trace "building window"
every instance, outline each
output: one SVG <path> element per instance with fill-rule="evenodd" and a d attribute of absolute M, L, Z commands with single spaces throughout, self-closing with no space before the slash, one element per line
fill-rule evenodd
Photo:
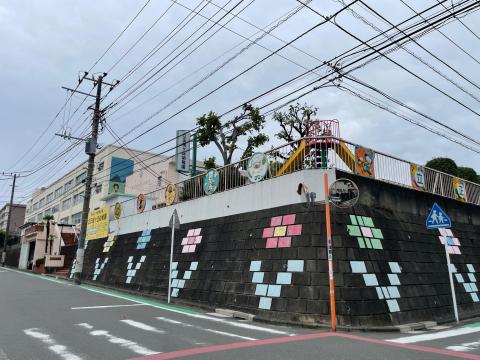
<path fill-rule="evenodd" d="M 79 213 L 73 214 L 72 217 L 72 223 L 76 225 L 81 223 L 81 220 L 82 214 L 80 211 Z"/>
<path fill-rule="evenodd" d="M 37 202 L 33 204 L 33 211 L 38 210 L 38 204 L 39 206 L 38 202 Z"/>
<path fill-rule="evenodd" d="M 65 193 L 72 189 L 73 187 L 73 180 L 72 180 L 68 181 L 68 182 L 64 184 L 64 193 Z"/>
<path fill-rule="evenodd" d="M 65 217 L 65 218 L 60 219 L 60 224 L 69 224 L 69 217 Z"/>
<path fill-rule="evenodd" d="M 37 216 L 37 222 L 41 222 L 43 219 L 43 213 L 39 213 Z"/>
<path fill-rule="evenodd" d="M 42 208 L 45 204 L 45 198 L 42 198 L 39 202 L 39 208 Z"/>
<path fill-rule="evenodd" d="M 71 206 L 71 198 L 69 198 L 65 200 L 62 203 L 62 210 L 66 210 L 70 208 Z"/>
<path fill-rule="evenodd" d="M 86 172 L 81 173 L 83 174 L 78 175 L 75 179 L 75 184 L 77 185 L 83 182 L 86 178 Z"/>
<path fill-rule="evenodd" d="M 102 191 L 102 184 L 99 184 L 95 186 L 95 192 L 96 194 L 100 194 Z"/>
<path fill-rule="evenodd" d="M 51 209 L 49 208 L 50 209 L 46 209 L 44 212 L 44 216 L 51 215 L 52 213 L 51 214 Z"/>
<path fill-rule="evenodd" d="M 54 214 L 58 212 L 59 210 L 59 204 L 56 205 L 51 208 L 51 213 Z"/>
<path fill-rule="evenodd" d="M 51 203 L 49 202 L 53 201 L 54 197 L 54 193 L 53 192 L 49 194 L 46 197 L 46 203 Z"/>
<path fill-rule="evenodd" d="M 81 203 L 83 201 L 83 197 L 84 193 L 82 191 L 81 193 L 74 195 L 73 200 L 73 205 L 77 205 Z"/>
<path fill-rule="evenodd" d="M 57 198 L 61 196 L 62 194 L 63 188 L 61 187 L 55 190 L 55 198 Z"/>
<path fill-rule="evenodd" d="M 103 161 L 99 163 L 97 167 L 98 172 L 99 171 L 102 171 L 104 168 L 104 163 Z"/>

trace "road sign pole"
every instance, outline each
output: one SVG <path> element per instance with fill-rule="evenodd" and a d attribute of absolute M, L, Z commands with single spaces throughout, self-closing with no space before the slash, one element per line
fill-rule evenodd
<path fill-rule="evenodd" d="M 452 297 L 453 307 L 455 318 L 457 323 L 459 323 L 459 319 L 457 306 L 455 290 L 454 285 L 452 272 L 451 267 L 450 256 L 448 252 L 448 244 L 447 240 L 445 240 L 444 245 L 446 255 L 448 270 L 450 284 Z"/>
<path fill-rule="evenodd" d="M 172 224 L 171 229 L 172 227 L 171 236 L 171 242 L 170 255 L 169 270 L 169 274 L 168 293 L 168 303 L 170 303 L 171 297 L 171 285 L 172 271 L 173 255 L 174 243 L 175 223 L 175 216 L 172 216 Z"/>
<path fill-rule="evenodd" d="M 336 332 L 336 317 L 335 296 L 334 283 L 333 260 L 332 238 L 331 233 L 331 219 L 329 198 L 328 175 L 326 171 L 324 174 L 325 206 L 326 218 L 327 249 L 329 277 L 330 300 L 331 320 L 331 328 L 333 332 Z"/>

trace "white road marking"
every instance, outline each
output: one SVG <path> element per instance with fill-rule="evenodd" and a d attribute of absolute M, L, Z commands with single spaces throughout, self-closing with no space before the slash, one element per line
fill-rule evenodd
<path fill-rule="evenodd" d="M 463 327 L 450 330 L 431 333 L 424 334 L 420 335 L 410 336 L 387 340 L 387 341 L 404 344 L 435 340 L 469 334 L 473 333 L 480 332 L 480 327 Z"/>
<path fill-rule="evenodd" d="M 249 341 L 253 341 L 258 339 L 239 335 L 231 333 L 225 332 L 207 328 L 204 328 L 203 330 L 217 334 L 229 337 L 234 337 Z"/>
<path fill-rule="evenodd" d="M 142 346 L 135 342 L 130 340 L 114 336 L 105 330 L 93 330 L 93 326 L 87 323 L 81 323 L 77 325 L 93 331 L 88 332 L 93 336 L 104 337 L 111 343 L 116 344 L 120 346 L 128 349 L 137 354 L 146 356 L 147 355 L 153 355 L 161 352 L 154 351 Z"/>
<path fill-rule="evenodd" d="M 222 335 L 229 337 L 234 337 L 250 341 L 257 340 L 257 339 L 250 337 L 242 336 L 237 334 L 206 328 L 188 323 L 186 323 L 179 321 L 163 317 L 156 317 L 156 319 L 169 323 L 186 327 L 198 329 L 203 331 L 210 332 L 217 334 Z"/>
<path fill-rule="evenodd" d="M 131 299 L 120 294 L 106 293 L 100 290 L 89 288 L 83 288 L 86 290 L 97 293 L 107 296 L 118 298 L 130 301 L 134 303 L 138 303 L 147 305 L 156 308 L 162 309 L 162 310 L 180 314 L 186 316 L 218 322 L 221 322 L 235 327 L 246 328 L 244 329 L 259 331 L 279 335 L 295 336 L 296 334 L 286 332 L 265 327 L 232 321 L 227 321 L 223 319 L 213 317 L 200 314 L 189 313 L 162 305 L 157 306 L 149 303 L 144 302 L 140 299 L 136 300 Z"/>
<path fill-rule="evenodd" d="M 47 345 L 49 350 L 60 356 L 62 358 L 66 360 L 82 360 L 82 358 L 68 351 L 67 347 L 63 345 L 57 344 L 55 340 L 51 336 L 47 334 L 42 332 L 41 329 L 35 328 L 31 328 L 23 330 L 25 334 L 30 336 L 42 342 Z"/>
<path fill-rule="evenodd" d="M 110 308 L 127 307 L 144 306 L 148 306 L 145 304 L 120 304 L 118 305 L 111 305 L 93 306 L 76 307 L 72 307 L 71 310 L 88 309 L 97 309 Z"/>
<path fill-rule="evenodd" d="M 450 346 L 446 347 L 447 350 L 464 352 L 468 352 L 479 348 L 480 346 L 480 341 L 475 341 L 477 342 L 464 343 L 460 345 Z"/>
<path fill-rule="evenodd" d="M 130 319 L 123 319 L 125 320 L 120 320 L 120 321 L 133 327 L 147 331 L 156 333 L 163 334 L 166 332 L 162 330 L 160 330 L 154 327 L 144 323 L 135 321 Z"/>
<path fill-rule="evenodd" d="M 0 360 L 9 360 L 9 359 L 5 352 L 0 348 Z"/>

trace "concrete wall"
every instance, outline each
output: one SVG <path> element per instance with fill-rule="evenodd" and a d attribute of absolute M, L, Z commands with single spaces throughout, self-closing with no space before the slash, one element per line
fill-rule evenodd
<path fill-rule="evenodd" d="M 309 170 L 176 205 L 183 224 L 175 237 L 172 295 L 175 301 L 191 302 L 208 306 L 233 308 L 255 313 L 259 318 L 309 323 L 329 322 L 329 298 L 324 205 L 306 208 L 303 198 L 295 193 L 298 182 L 305 182 L 321 201 L 323 171 Z M 337 172 L 336 177 L 351 177 L 360 188 L 360 200 L 354 208 L 343 210 L 332 208 L 332 222 L 336 301 L 338 323 L 343 326 L 386 326 L 426 320 L 446 321 L 453 319 L 444 247 L 441 242 L 447 240 L 455 272 L 454 279 L 461 318 L 480 314 L 477 283 L 480 269 L 480 216 L 478 207 L 373 180 Z M 130 215 L 111 225 L 113 236 L 88 242 L 84 272 L 85 279 L 115 287 L 163 296 L 167 295 L 170 230 L 167 226 L 173 206 L 142 214 Z M 454 223 L 450 233 L 425 229 L 425 219 L 431 206 L 436 201 L 449 213 Z M 330 180 L 336 175 L 330 172 Z"/>

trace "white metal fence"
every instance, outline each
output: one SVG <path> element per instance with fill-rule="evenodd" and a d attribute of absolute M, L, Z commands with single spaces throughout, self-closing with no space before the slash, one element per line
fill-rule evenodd
<path fill-rule="evenodd" d="M 306 169 L 334 168 L 351 173 L 357 173 L 357 165 L 355 157 L 355 149 L 360 145 L 335 137 L 317 137 L 313 138 L 305 138 L 273 148 L 265 153 L 269 161 L 269 168 L 263 180 L 265 181 L 275 177 Z M 379 152 L 375 151 L 373 164 L 374 172 L 374 179 L 405 187 L 412 188 L 411 162 Z M 219 181 L 216 193 L 227 191 L 250 184 L 247 174 L 247 166 L 249 158 L 218 168 Z M 424 191 L 453 199 L 457 199 L 453 182 L 455 177 L 451 175 L 429 168 L 424 168 Z M 204 192 L 204 174 L 200 174 L 175 184 L 177 194 L 175 203 L 183 202 L 209 195 Z M 480 205 L 480 185 L 461 179 L 464 186 L 465 202 Z M 150 194 L 155 198 L 154 208 L 166 206 L 164 197 L 165 186 Z M 133 199 L 127 201 L 137 201 Z"/>

